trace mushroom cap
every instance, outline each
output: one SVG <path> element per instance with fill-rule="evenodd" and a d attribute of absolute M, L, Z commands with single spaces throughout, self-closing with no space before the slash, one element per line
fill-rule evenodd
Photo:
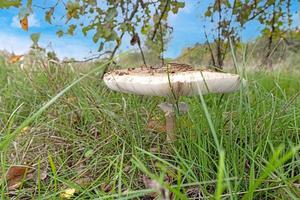
<path fill-rule="evenodd" d="M 148 73 L 108 73 L 104 75 L 104 81 L 107 86 L 111 89 L 115 91 L 127 93 L 143 95 L 150 96 L 169 96 L 173 95 L 173 93 L 177 96 L 188 96 L 199 95 L 199 89 L 202 94 L 213 93 L 226 93 L 233 92 L 239 89 L 242 82 L 239 75 L 234 74 L 217 72 L 207 71 L 182 71 L 184 72 L 169 73 L 169 75 L 166 73 L 156 73 L 152 74 Z"/>

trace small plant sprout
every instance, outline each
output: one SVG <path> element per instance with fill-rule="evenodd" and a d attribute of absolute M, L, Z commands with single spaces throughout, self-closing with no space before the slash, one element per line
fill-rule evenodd
<path fill-rule="evenodd" d="M 167 142 L 173 142 L 176 140 L 175 129 L 176 113 L 186 113 L 188 110 L 188 105 L 183 102 L 178 103 L 179 96 L 192 96 L 213 93 L 228 93 L 236 91 L 243 85 L 244 81 L 242 81 L 239 75 L 234 74 L 195 69 L 188 65 L 173 63 L 169 63 L 167 66 L 158 68 L 136 68 L 116 70 L 105 74 L 104 79 L 105 84 L 114 91 L 148 96 L 157 96 L 168 97 L 169 101 L 159 104 L 158 107 L 165 113 L 166 121 Z"/>

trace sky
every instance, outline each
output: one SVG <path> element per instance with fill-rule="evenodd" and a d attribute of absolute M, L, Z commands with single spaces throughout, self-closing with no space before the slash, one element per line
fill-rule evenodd
<path fill-rule="evenodd" d="M 29 16 L 29 32 L 24 31 L 20 28 L 18 14 L 20 9 L 14 8 L 0 10 L 0 50 L 5 50 L 19 54 L 27 53 L 32 43 L 30 38 L 30 34 L 38 32 L 41 33 L 40 46 L 45 47 L 49 50 L 54 50 L 61 59 L 65 57 L 74 58 L 80 60 L 96 54 L 99 44 L 93 43 L 91 33 L 86 37 L 79 31 L 76 32 L 74 36 L 69 36 L 57 37 L 56 32 L 59 28 L 67 26 L 63 23 L 58 22 L 53 25 L 46 23 L 44 19 L 44 10 L 40 8 L 34 7 L 34 13 Z M 164 57 L 174 58 L 181 54 L 182 49 L 187 47 L 192 46 L 196 43 L 205 43 L 204 26 L 205 25 L 207 30 L 213 28 L 214 24 L 209 24 L 205 23 L 202 16 L 206 8 L 211 0 L 185 0 L 185 7 L 181 9 L 177 15 L 171 14 L 168 20 L 169 24 L 173 27 L 173 32 Z M 253 40 L 260 34 L 261 27 L 259 26 L 257 22 L 250 22 L 242 33 L 242 39 L 246 41 Z M 294 27 L 298 22 L 298 5 L 297 0 L 292 0 L 292 14 Z M 134 48 L 130 46 L 130 37 L 126 35 L 120 49 L 122 51 L 128 50 Z M 48 3 L 50 1 L 41 1 L 33 0 L 33 4 L 38 1 L 43 6 L 43 2 L 50 4 L 52 0 Z"/>

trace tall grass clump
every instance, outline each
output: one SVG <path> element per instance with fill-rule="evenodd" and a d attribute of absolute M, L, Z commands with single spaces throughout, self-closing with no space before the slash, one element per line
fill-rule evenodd
<path fill-rule="evenodd" d="M 288 73 L 284 71 L 262 72 L 246 72 L 242 75 L 247 79 L 247 87 L 237 93 L 221 95 L 208 95 L 181 99 L 189 104 L 190 109 L 187 115 L 178 116 L 177 131 L 178 139 L 172 146 L 165 142 L 166 135 L 162 127 L 163 115 L 156 106 L 164 99 L 156 97 L 152 98 L 118 93 L 108 90 L 100 79 L 101 74 L 93 73 L 100 70 L 102 66 L 91 66 L 88 74 L 73 65 L 53 65 L 50 73 L 43 67 L 34 69 L 26 68 L 22 70 L 16 65 L 10 65 L 0 61 L 0 81 L 1 85 L 0 102 L 0 139 L 2 178 L 10 165 L 30 165 L 46 173 L 46 177 L 37 183 L 33 180 L 27 180 L 15 191 L 8 190 L 5 178 L 1 183 L 2 199 L 14 198 L 57 199 L 65 189 L 73 187 L 76 191 L 71 198 L 78 199 L 122 199 L 142 198 L 210 199 L 299 199 L 299 160 L 300 128 L 299 72 Z M 242 70 L 248 63 L 236 64 Z M 150 127 L 151 122 L 156 125 Z"/>

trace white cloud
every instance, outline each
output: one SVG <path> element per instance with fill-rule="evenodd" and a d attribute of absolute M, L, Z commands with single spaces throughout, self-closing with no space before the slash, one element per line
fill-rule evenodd
<path fill-rule="evenodd" d="M 51 49 L 49 50 L 54 50 L 59 58 L 62 59 L 66 57 L 79 59 L 83 59 L 91 55 L 91 50 L 96 49 L 96 47 L 93 48 L 91 45 L 77 39 L 73 38 L 59 38 L 55 35 L 43 35 L 42 33 L 40 42 L 39 42 L 42 47 L 48 47 L 51 42 Z M 16 34 L 3 32 L 0 31 L 0 50 L 6 50 L 10 52 L 13 52 L 17 54 L 26 54 L 30 49 L 32 42 L 29 35 L 27 36 L 20 36 Z"/>
<path fill-rule="evenodd" d="M 28 20 L 28 26 L 31 27 L 40 27 L 40 23 L 39 21 L 34 14 L 30 14 L 32 15 L 29 15 Z M 21 28 L 20 24 L 20 20 L 18 16 L 14 16 L 11 23 L 11 26 L 15 28 Z"/>
<path fill-rule="evenodd" d="M 3 50 L 5 49 L 6 50 L 10 52 L 13 52 L 17 54 L 23 54 L 27 52 L 29 50 L 31 43 L 30 39 L 26 37 L 19 37 L 12 34 L 4 33 L 0 32 L 0 49 Z"/>
<path fill-rule="evenodd" d="M 89 56 L 93 53 L 95 53 L 96 46 L 92 45 L 91 47 L 90 43 L 85 43 L 84 41 L 80 41 L 80 39 L 72 38 L 67 38 L 65 37 L 59 38 L 55 35 L 53 36 L 49 36 L 51 35 L 45 36 L 41 35 L 41 46 L 45 47 L 50 46 L 50 50 L 54 50 L 59 58 L 62 59 L 66 57 L 70 58 L 74 58 L 80 60 L 84 59 Z"/>

